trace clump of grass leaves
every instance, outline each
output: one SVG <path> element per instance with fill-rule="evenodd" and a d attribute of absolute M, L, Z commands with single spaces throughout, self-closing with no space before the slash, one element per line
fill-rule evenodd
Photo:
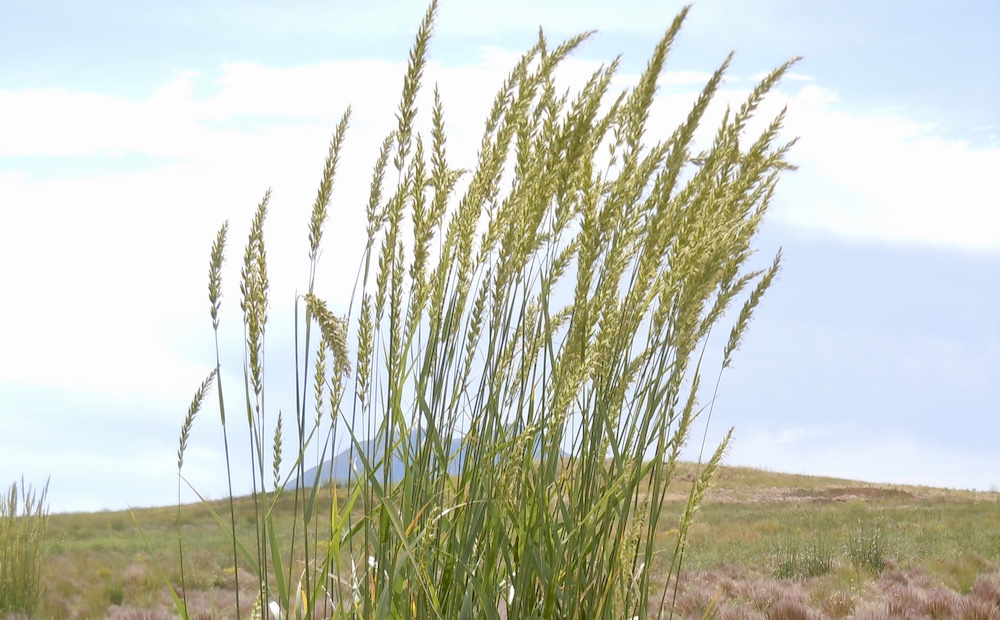
<path fill-rule="evenodd" d="M 857 571 L 866 570 L 877 575 L 882 573 L 888 566 L 888 560 L 889 546 L 886 533 L 886 523 L 884 517 L 878 515 L 873 519 L 858 519 L 858 529 L 850 534 L 848 538 L 848 551 L 852 564 Z"/>
<path fill-rule="evenodd" d="M 19 488 L 16 482 L 11 485 L 6 495 L 0 499 L 0 613 L 13 615 L 21 613 L 33 616 L 38 613 L 42 594 L 42 540 L 47 526 L 48 510 L 46 502 L 48 484 L 39 492 L 25 486 L 23 479 Z"/>
<path fill-rule="evenodd" d="M 618 60 L 596 71 L 579 93 L 560 92 L 553 72 L 590 34 L 580 35 L 552 48 L 543 36 L 513 67 L 488 113 L 477 161 L 465 170 L 448 161 L 444 104 L 435 87 L 428 136 L 414 129 L 436 5 L 432 4 L 415 36 L 394 129 L 385 139 L 374 167 L 367 210 L 367 241 L 348 315 L 338 317 L 312 291 L 350 109 L 335 130 L 309 225 L 310 284 L 304 300 L 304 329 L 297 331 L 295 461 L 286 479 L 306 482 L 283 491 L 279 465 L 287 422 L 264 406 L 264 337 L 269 305 L 264 231 L 269 193 L 258 206 L 244 254 L 240 290 L 246 339 L 243 370 L 248 437 L 255 460 L 256 538 L 248 548 L 233 535 L 233 555 L 258 577 L 257 608 L 288 617 L 439 618 L 644 618 L 654 562 L 671 576 L 680 570 L 688 528 L 729 440 L 729 434 L 696 476 L 666 563 L 653 542 L 665 493 L 682 449 L 701 411 L 702 357 L 711 331 L 726 317 L 733 317 L 719 372 L 729 365 L 758 303 L 778 271 L 780 255 L 764 270 L 748 270 L 751 247 L 791 144 L 775 145 L 784 113 L 749 140 L 747 122 L 791 62 L 767 75 L 737 110 L 727 112 L 707 149 L 694 151 L 693 137 L 729 66 L 728 58 L 710 78 L 682 124 L 668 135 L 650 135 L 649 112 L 664 61 L 688 10 L 681 11 L 659 43 L 637 85 L 619 97 L 608 96 Z M 321 463 L 344 440 L 353 448 L 352 478 L 327 489 L 304 479 L 307 446 L 320 444 Z M 226 225 L 212 248 L 209 287 L 213 325 L 218 335 Z M 281 493 L 295 493 L 292 539 L 279 541 L 271 510 Z M 182 430 L 178 468 L 191 425 L 211 381 L 223 378 L 221 360 L 198 391 Z M 329 522 L 317 515 L 317 496 L 331 493 Z M 662 611 L 670 602 L 666 590 L 651 604 Z M 235 516 L 217 519 L 235 532 Z M 226 408 L 220 387 L 219 408 L 224 428 Z"/>

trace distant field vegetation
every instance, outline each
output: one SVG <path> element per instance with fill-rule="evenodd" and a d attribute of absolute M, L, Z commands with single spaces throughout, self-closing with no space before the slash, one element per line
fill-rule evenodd
<path fill-rule="evenodd" d="M 664 583 L 665 567 L 653 565 L 654 596 L 676 596 L 675 618 L 701 618 L 711 607 L 719 618 L 993 618 L 1000 614 L 1000 493 L 864 484 L 844 480 L 788 475 L 754 469 L 721 467 L 691 532 L 681 583 Z M 174 618 L 173 604 L 136 527 L 138 522 L 172 583 L 180 584 L 174 508 L 159 508 L 125 512 L 51 514 L 44 541 L 42 618 Z M 203 504 L 183 505 L 180 518 L 188 550 L 186 567 L 192 618 L 233 617 L 235 570 L 227 550 L 228 537 Z M 677 475 L 679 483 L 668 497 L 656 544 L 666 558 L 676 539 L 676 526 L 694 466 L 681 462 Z M 237 524 L 246 536 L 253 534 L 253 502 L 245 497 L 237 502 Z M 292 520 L 291 495 L 278 502 L 277 526 L 288 527 Z M 247 574 L 244 614 L 249 614 L 255 583 Z"/>

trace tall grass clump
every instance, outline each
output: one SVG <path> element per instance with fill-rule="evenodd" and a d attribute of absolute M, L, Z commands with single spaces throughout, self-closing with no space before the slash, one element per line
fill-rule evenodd
<path fill-rule="evenodd" d="M 314 293 L 321 243 L 351 110 L 346 111 L 334 133 L 308 227 L 310 267 L 305 292 L 296 302 L 296 407 L 291 421 L 265 401 L 265 340 L 270 304 L 264 229 L 270 193 L 258 205 L 243 256 L 240 295 L 245 341 L 241 422 L 253 456 L 254 537 L 233 541 L 234 559 L 256 575 L 256 605 L 278 617 L 431 618 L 645 618 L 653 570 L 660 583 L 675 581 L 685 553 L 687 532 L 729 440 L 729 433 L 699 469 L 669 550 L 657 546 L 654 535 L 681 450 L 706 406 L 702 385 L 729 366 L 756 308 L 778 271 L 780 254 L 762 270 L 748 268 L 756 235 L 791 144 L 776 144 L 784 113 L 749 137 L 746 125 L 791 61 L 763 79 L 738 109 L 727 111 L 708 143 L 696 149 L 693 139 L 730 63 L 728 57 L 711 77 L 678 128 L 662 135 L 648 122 L 659 75 L 688 10 L 681 11 L 659 42 L 635 87 L 617 96 L 610 91 L 618 60 L 597 70 L 575 95 L 556 86 L 554 71 L 590 34 L 583 34 L 552 47 L 542 34 L 508 74 L 488 113 L 477 160 L 457 168 L 448 158 L 445 105 L 435 87 L 429 100 L 429 132 L 420 133 L 416 122 L 436 5 L 432 3 L 418 30 L 403 83 L 395 127 L 381 145 L 370 184 L 365 245 L 349 309 L 342 317 Z M 330 458 L 343 445 L 351 451 L 352 473 L 328 489 L 305 477 L 307 465 Z M 226 229 L 223 225 L 211 252 L 209 289 L 217 343 Z M 215 378 L 223 427 L 228 410 L 220 384 L 227 371 L 220 361 L 196 397 L 182 430 L 179 460 L 207 383 Z M 290 537 L 280 537 L 274 506 L 286 494 L 294 494 Z M 702 367 L 710 335 L 727 330 L 717 370 Z M 650 606 L 663 612 L 674 594 L 663 590 Z M 319 494 L 329 493 L 332 510 L 318 514 Z M 235 533 L 235 518 L 222 513 L 218 523 Z M 295 459 L 282 471 L 281 456 L 290 452 Z"/>
<path fill-rule="evenodd" d="M 42 592 L 42 540 L 46 530 L 48 515 L 46 500 L 48 484 L 38 492 L 25 485 L 23 479 L 19 488 L 16 482 L 11 484 L 7 493 L 0 501 L 0 614 L 25 614 L 33 617 L 38 613 Z"/>
<path fill-rule="evenodd" d="M 779 579 L 790 579 L 797 580 L 825 575 L 833 570 L 835 555 L 834 546 L 830 540 L 820 532 L 800 532 L 785 535 L 775 549 L 774 576 Z"/>
<path fill-rule="evenodd" d="M 878 515 L 872 520 L 859 519 L 857 529 L 849 534 L 847 547 L 851 563 L 857 571 L 866 570 L 876 575 L 880 574 L 887 568 L 889 560 L 888 556 L 889 546 L 887 535 L 885 517 Z"/>

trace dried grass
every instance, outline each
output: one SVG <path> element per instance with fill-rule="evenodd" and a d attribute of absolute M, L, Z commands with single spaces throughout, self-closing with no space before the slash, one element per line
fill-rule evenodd
<path fill-rule="evenodd" d="M 857 604 L 857 600 L 855 596 L 849 592 L 837 591 L 829 595 L 822 603 L 822 612 L 828 617 L 832 619 L 837 619 L 846 618 L 854 614 Z"/>
<path fill-rule="evenodd" d="M 969 597 L 1000 607 L 1000 574 L 994 573 L 981 575 L 977 578 L 970 589 Z"/>
<path fill-rule="evenodd" d="M 957 615 L 955 617 L 959 620 L 1000 620 L 1000 607 L 989 602 L 973 598 L 966 598 L 959 607 Z"/>
<path fill-rule="evenodd" d="M 765 613 L 766 620 L 819 620 L 820 616 L 817 612 L 811 609 L 801 601 L 790 598 L 781 598 L 770 607 Z"/>
<path fill-rule="evenodd" d="M 920 610 L 922 614 L 934 620 L 942 620 L 955 617 L 963 604 L 963 600 L 962 596 L 952 590 L 941 587 L 937 587 L 932 589 L 926 593 Z"/>

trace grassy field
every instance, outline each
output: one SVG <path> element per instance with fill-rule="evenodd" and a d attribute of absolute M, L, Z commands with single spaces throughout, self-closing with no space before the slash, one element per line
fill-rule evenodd
<path fill-rule="evenodd" d="M 696 618 L 713 606 L 718 618 L 1000 618 L 1000 494 L 856 483 L 844 480 L 788 475 L 745 468 L 722 468 L 693 527 L 680 584 L 663 583 L 664 566 L 653 565 L 652 575 L 657 591 L 676 598 L 677 617 Z M 111 512 L 51 515 L 45 542 L 43 609 L 50 618 L 174 618 L 156 561 L 170 580 L 179 585 L 176 506 L 124 512 Z M 179 526 L 184 539 L 189 602 L 202 618 L 234 616 L 234 572 L 227 535 L 204 505 L 183 506 Z M 672 531 L 685 499 L 682 493 L 694 473 L 690 466 L 678 472 L 676 496 L 668 497 L 668 515 L 659 534 L 662 559 L 669 560 L 675 539 Z M 254 535 L 252 504 L 245 500 L 237 503 L 238 525 L 247 539 Z M 249 576 L 242 582 L 249 588 L 240 605 L 249 613 L 254 583 Z M 292 512 L 292 496 L 280 502 L 276 524 L 288 523 L 280 511 Z M 153 550 L 149 554 L 139 529 Z"/>

